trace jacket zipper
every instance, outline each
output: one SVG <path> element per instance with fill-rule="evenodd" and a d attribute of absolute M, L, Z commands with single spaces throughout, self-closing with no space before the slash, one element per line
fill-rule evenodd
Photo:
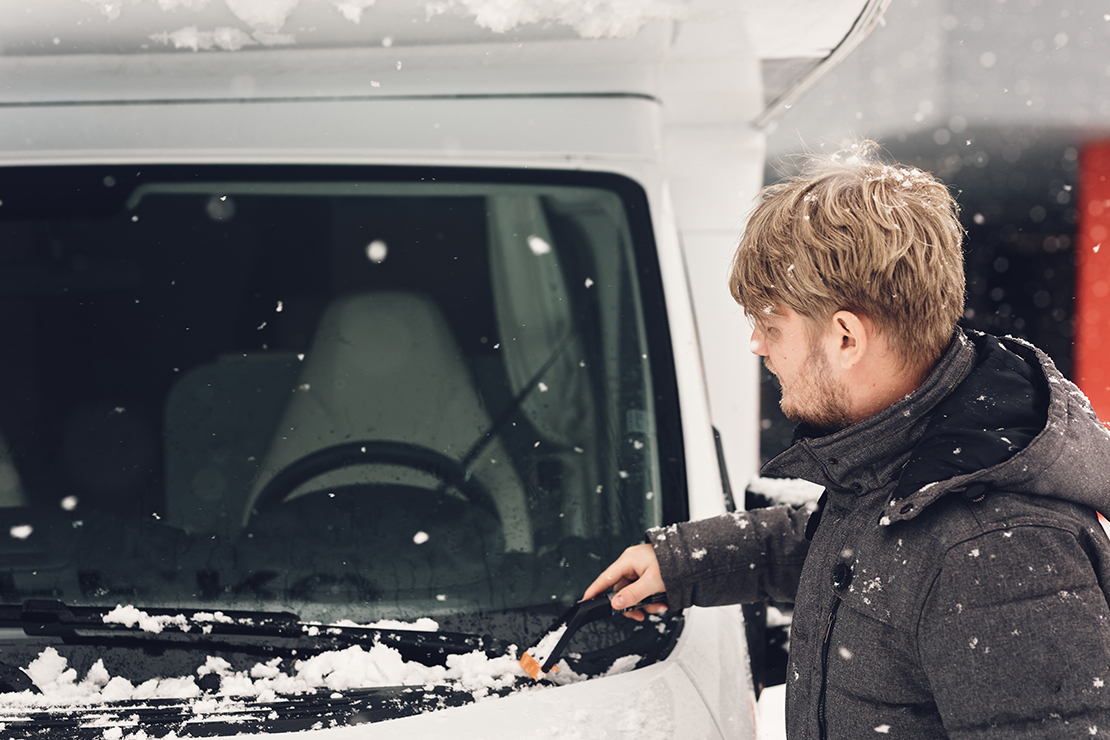
<path fill-rule="evenodd" d="M 823 637 L 822 648 L 821 682 L 819 691 L 818 706 L 819 738 L 823 740 L 827 737 L 826 708 L 827 678 L 830 639 L 831 631 L 841 600 L 838 595 L 831 607 Z"/>

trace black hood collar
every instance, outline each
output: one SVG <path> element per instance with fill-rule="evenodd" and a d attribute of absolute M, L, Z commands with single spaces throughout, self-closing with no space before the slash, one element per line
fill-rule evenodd
<path fill-rule="evenodd" d="M 794 446 L 767 464 L 762 474 L 772 477 L 800 477 L 835 490 L 874 490 L 897 480 L 884 524 L 911 518 L 947 492 L 999 488 L 1065 499 L 1110 512 L 1110 431 L 1097 418 L 1084 394 L 1061 374 L 1046 355 L 1025 341 L 957 330 L 950 347 L 918 390 L 868 419 L 828 436 L 808 437 L 804 426 L 798 429 Z"/>

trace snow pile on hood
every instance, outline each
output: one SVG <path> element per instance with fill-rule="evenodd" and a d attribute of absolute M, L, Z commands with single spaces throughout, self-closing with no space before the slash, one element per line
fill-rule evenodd
<path fill-rule="evenodd" d="M 82 679 L 54 647 L 46 647 L 25 671 L 42 694 L 27 691 L 4 695 L 3 704 L 27 707 L 66 704 L 91 704 L 114 701 L 161 699 L 196 699 L 205 695 L 196 680 L 211 673 L 220 677 L 218 697 L 245 700 L 272 701 L 281 695 L 297 695 L 320 689 L 335 691 L 390 686 L 421 686 L 450 683 L 480 699 L 495 691 L 512 686 L 517 676 L 525 676 L 514 651 L 493 659 L 480 652 L 448 656 L 446 666 L 429 666 L 405 660 L 396 649 L 376 644 L 368 647 L 358 646 L 327 652 L 296 662 L 288 672 L 280 667 L 281 657 L 256 664 L 248 670 L 236 671 L 225 659 L 209 655 L 194 676 L 157 678 L 135 685 L 125 678 L 111 675 L 99 659 Z"/>
<path fill-rule="evenodd" d="M 124 678 L 110 676 L 100 659 L 92 666 L 85 677 L 78 682 L 76 670 L 68 667 L 66 658 L 62 656 L 52 647 L 48 647 L 24 670 L 42 693 L 37 695 L 27 691 L 16 694 L 9 694 L 4 697 L 5 704 L 36 705 L 54 705 L 68 703 L 100 702 L 135 699 L 168 698 L 192 698 L 200 695 L 201 691 L 193 679 L 189 677 L 150 680 L 136 687 Z"/>
<path fill-rule="evenodd" d="M 337 691 L 384 686 L 419 686 L 450 682 L 482 699 L 491 691 L 511 687 L 516 677 L 524 675 L 514 653 L 492 659 L 480 652 L 447 656 L 447 666 L 429 666 L 405 660 L 397 650 L 383 645 L 373 645 L 368 648 L 354 646 L 338 651 L 327 652 L 296 662 L 292 673 L 285 673 L 280 669 L 281 658 L 257 664 L 248 671 L 234 671 L 224 659 L 210 656 L 197 672 L 199 676 L 214 674 L 220 676 L 220 694 L 226 696 L 253 697 L 263 701 L 273 700 L 279 695 L 298 694 L 321 688 Z"/>
<path fill-rule="evenodd" d="M 28 691 L 5 695 L 0 705 L 26 707 L 52 706 L 62 704 L 93 704 L 115 701 L 161 699 L 198 699 L 205 695 L 197 680 L 211 673 L 219 677 L 219 688 L 213 699 L 272 701 L 279 696 L 301 694 L 321 689 L 336 691 L 392 686 L 427 686 L 447 683 L 472 694 L 476 700 L 512 686 L 518 678 L 526 675 L 519 663 L 515 645 L 506 655 L 491 658 L 480 651 L 446 657 L 446 666 L 429 666 L 405 660 L 398 650 L 378 643 L 326 652 L 293 662 L 292 668 L 282 668 L 280 657 L 253 666 L 247 670 L 236 670 L 223 658 L 209 655 L 193 676 L 154 678 L 137 685 L 122 676 L 112 676 L 99 659 L 82 679 L 55 648 L 47 647 L 23 670 L 42 693 Z M 132 606 L 119 606 L 104 616 L 104 622 L 132 625 L 157 634 L 170 624 L 186 632 L 191 626 L 184 616 L 154 617 Z M 363 626 L 347 621 L 333 625 L 389 629 L 439 630 L 436 621 L 424 618 L 412 623 L 387 620 Z M 560 672 L 550 677 L 561 685 L 587 679 L 573 671 L 564 661 L 559 661 Z M 606 676 L 631 670 L 640 656 L 630 656 L 633 660 L 617 661 Z M 229 621 L 220 612 L 209 615 L 195 615 L 193 621 Z"/>

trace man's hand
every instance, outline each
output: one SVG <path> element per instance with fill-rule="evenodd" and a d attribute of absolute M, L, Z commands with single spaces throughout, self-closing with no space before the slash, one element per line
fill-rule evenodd
<path fill-rule="evenodd" d="M 659 566 L 653 547 L 649 544 L 641 544 L 627 548 L 617 560 L 604 571 L 586 590 L 583 599 L 592 598 L 611 588 L 618 591 L 611 601 L 611 606 L 617 610 L 629 607 L 656 593 L 665 592 L 666 588 L 661 577 Z M 640 622 L 646 618 L 644 612 L 655 614 L 664 612 L 667 608 L 666 603 L 647 605 L 642 609 L 626 612 L 625 615 Z"/>

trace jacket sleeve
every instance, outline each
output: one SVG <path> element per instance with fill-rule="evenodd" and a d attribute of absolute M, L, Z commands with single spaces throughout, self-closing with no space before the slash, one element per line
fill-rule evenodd
<path fill-rule="evenodd" d="M 989 532 L 949 549 L 924 604 L 918 631 L 921 659 L 947 732 L 951 738 L 1049 738 L 1110 735 L 1110 610 L 1089 556 L 1073 532 L 1059 528 L 1031 525 Z"/>
<path fill-rule="evenodd" d="M 685 522 L 651 530 L 647 534 L 648 541 L 653 545 L 667 592 L 667 602 L 673 608 L 684 608 L 691 605 L 708 606 L 757 602 L 768 598 L 785 603 L 794 602 L 802 567 L 809 545 L 805 531 L 812 507 L 775 506 L 757 510 L 731 513 L 695 522 Z"/>

